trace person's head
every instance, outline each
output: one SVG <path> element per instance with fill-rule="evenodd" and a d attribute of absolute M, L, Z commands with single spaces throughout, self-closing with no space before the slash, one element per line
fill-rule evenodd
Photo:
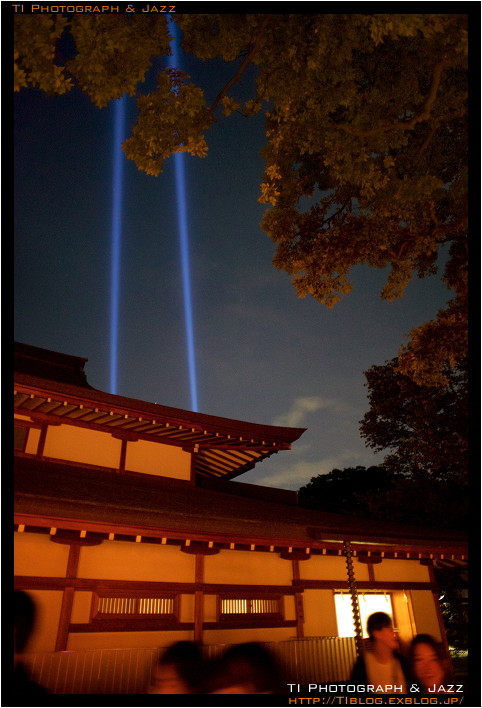
<path fill-rule="evenodd" d="M 34 628 L 36 615 L 36 608 L 33 600 L 28 593 L 21 590 L 14 590 L 14 651 L 15 655 L 23 653 Z"/>
<path fill-rule="evenodd" d="M 199 684 L 201 679 L 203 660 L 201 651 L 196 643 L 188 641 L 179 641 L 170 646 L 161 657 L 153 672 L 148 690 L 148 694 L 193 694 L 199 692 Z"/>
<path fill-rule="evenodd" d="M 209 689 L 209 693 L 232 694 L 265 694 L 279 692 L 281 685 L 281 670 L 274 656 L 258 642 L 250 642 L 241 644 L 228 648 L 221 659 L 214 663 Z"/>
<path fill-rule="evenodd" d="M 367 622 L 367 631 L 371 640 L 376 644 L 394 650 L 398 649 L 398 643 L 397 638 L 393 629 L 392 620 L 388 614 L 383 612 L 377 612 L 370 615 Z"/>
<path fill-rule="evenodd" d="M 418 634 L 411 643 L 409 654 L 413 673 L 416 679 L 422 686 L 425 690 L 435 685 L 439 686 L 444 684 L 447 670 L 447 659 L 441 645 L 434 638 L 427 634 Z"/>

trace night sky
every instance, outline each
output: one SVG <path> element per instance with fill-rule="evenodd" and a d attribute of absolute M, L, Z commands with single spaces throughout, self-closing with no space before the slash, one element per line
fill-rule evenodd
<path fill-rule="evenodd" d="M 207 158 L 185 157 L 199 412 L 258 423 L 308 428 L 291 451 L 272 456 L 238 480 L 296 490 L 315 476 L 337 467 L 380 464 L 384 455 L 375 456 L 360 437 L 358 423 L 368 409 L 364 371 L 395 356 L 409 330 L 432 318 L 451 296 L 437 276 L 411 282 L 403 299 L 388 303 L 379 295 L 388 273 L 363 267 L 353 269 L 354 291 L 330 311 L 310 297 L 298 299 L 288 276 L 271 265 L 275 247 L 259 226 L 266 206 L 258 202 L 263 165 L 260 151 L 264 143 L 263 115 L 247 119 L 235 114 L 219 120 L 207 135 L 209 150 Z M 30 88 L 15 95 L 15 340 L 88 359 L 85 369 L 90 386 L 109 392 L 110 342 L 111 211 L 114 105 L 99 110 L 77 90 L 60 97 L 48 97 Z M 173 160 L 168 160 L 160 177 L 147 176 L 124 158 L 124 180 L 118 395 L 190 410 L 190 404 Z M 235 71 L 235 67 L 217 64 L 210 68 L 186 56 L 182 66 L 204 89 L 210 103 Z M 247 75 L 231 95 L 248 93 L 252 76 Z M 135 103 L 129 98 L 128 122 L 135 119 Z"/>

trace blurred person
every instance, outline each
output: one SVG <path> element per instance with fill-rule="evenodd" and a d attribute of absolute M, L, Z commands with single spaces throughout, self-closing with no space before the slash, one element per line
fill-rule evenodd
<path fill-rule="evenodd" d="M 200 693 L 201 682 L 203 678 L 203 672 L 204 662 L 200 648 L 195 642 L 187 641 L 179 641 L 168 647 L 160 658 L 154 670 L 147 693 L 152 694 L 191 694 Z"/>
<path fill-rule="evenodd" d="M 427 634 L 419 634 L 412 641 L 409 652 L 409 657 L 414 678 L 419 685 L 422 693 L 432 693 L 445 692 L 444 687 L 454 682 L 449 669 L 449 662 L 441 643 L 437 642 L 433 637 Z"/>
<path fill-rule="evenodd" d="M 399 653 L 397 637 L 393 629 L 391 616 L 383 612 L 376 612 L 369 616 L 367 623 L 367 631 L 369 635 L 369 646 L 363 656 L 359 657 L 355 663 L 349 683 L 360 685 L 374 685 L 384 688 L 378 693 L 407 693 L 410 686 L 412 677 L 408 661 Z"/>
<path fill-rule="evenodd" d="M 260 644 L 256 642 L 249 642 L 229 647 L 221 657 L 213 663 L 210 677 L 208 681 L 207 693 L 214 694 L 273 694 L 282 692 L 282 671 L 274 655 Z"/>
<path fill-rule="evenodd" d="M 21 590 L 14 590 L 14 695 L 16 699 L 23 699 L 22 703 L 17 701 L 16 705 L 29 705 L 29 697 L 32 701 L 32 705 L 36 705 L 35 699 L 48 695 L 50 692 L 32 679 L 22 659 L 25 652 L 26 647 L 35 627 L 36 615 L 36 607 L 33 600 L 29 594 Z"/>

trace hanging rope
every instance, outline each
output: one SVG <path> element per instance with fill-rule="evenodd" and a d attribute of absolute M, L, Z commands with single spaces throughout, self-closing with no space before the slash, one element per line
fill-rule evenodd
<path fill-rule="evenodd" d="M 351 597 L 352 609 L 352 613 L 355 630 L 355 641 L 358 655 L 361 656 L 364 651 L 364 646 L 361 622 L 355 578 L 352 555 L 351 543 L 348 541 L 343 541 L 343 552 L 345 557 L 348 580 L 348 585 Z"/>

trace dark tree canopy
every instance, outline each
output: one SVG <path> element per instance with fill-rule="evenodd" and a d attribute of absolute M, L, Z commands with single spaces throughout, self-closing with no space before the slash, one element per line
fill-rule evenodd
<path fill-rule="evenodd" d="M 422 523 L 426 525 L 467 528 L 468 504 L 468 376 L 466 359 L 443 371 L 449 382 L 448 386 L 421 386 L 399 371 L 396 358 L 381 366 L 373 366 L 366 373 L 370 409 L 361 421 L 360 430 L 368 446 L 379 452 L 387 451 L 383 465 L 394 478 L 393 487 L 378 498 L 364 496 L 367 512 L 379 518 L 385 518 L 388 511 L 393 520 L 401 522 Z"/>
<path fill-rule="evenodd" d="M 379 452 L 387 450 L 388 454 L 383 465 L 393 473 L 413 476 L 420 475 L 432 480 L 455 480 L 463 485 L 467 484 L 468 472 L 468 375 L 466 359 L 455 366 L 444 370 L 449 386 L 421 386 L 399 371 L 397 359 L 393 359 L 382 366 L 373 366 L 366 373 L 370 409 L 361 421 L 360 430 L 368 446 Z"/>
<path fill-rule="evenodd" d="M 455 650 L 455 654 L 468 650 L 468 574 L 466 569 L 459 570 L 448 568 L 435 568 L 435 576 L 440 590 L 439 599 L 448 645 Z"/>
<path fill-rule="evenodd" d="M 365 513 L 374 518 L 391 521 L 401 524 L 417 525 L 436 528 L 440 527 L 464 530 L 468 530 L 468 498 L 467 485 L 453 479 L 443 480 L 434 480 L 420 474 L 395 479 L 393 486 L 390 490 L 377 496 L 367 494 L 360 500 L 365 506 Z"/>
<path fill-rule="evenodd" d="M 371 515 L 365 501 L 365 495 L 373 495 L 376 499 L 381 494 L 393 488 L 395 476 L 381 467 L 373 466 L 367 469 L 363 465 L 352 468 L 334 469 L 329 474 L 322 474 L 312 478 L 309 482 L 298 490 L 299 503 L 304 507 L 318 509 L 335 513 L 360 513 L 364 515 Z"/>
<path fill-rule="evenodd" d="M 399 351 L 399 370 L 421 384 L 448 385 L 444 371 L 465 356 L 467 333 L 467 14 L 392 14 L 290 14 L 172 15 L 182 33 L 182 47 L 202 61 L 221 60 L 232 64 L 232 79 L 220 89 L 214 102 L 208 106 L 202 88 L 194 85 L 186 75 L 172 68 L 159 71 L 156 90 L 147 91 L 143 82 L 155 57 L 169 54 L 169 29 L 165 16 L 15 15 L 15 90 L 30 86 L 60 94 L 77 85 L 100 107 L 126 93 L 137 96 L 138 117 L 130 137 L 124 143 L 125 154 L 148 174 L 159 174 L 164 160 L 179 150 L 203 157 L 208 152 L 204 133 L 224 115 L 264 113 L 266 130 L 265 165 L 260 200 L 269 205 L 261 225 L 277 245 L 274 264 L 292 275 L 298 296 L 310 294 L 329 308 L 352 289 L 348 271 L 360 263 L 387 270 L 388 278 L 381 297 L 390 300 L 401 296 L 412 277 L 433 274 L 441 247 L 450 251 L 443 278 L 454 297 L 434 320 L 410 332 L 411 341 Z M 251 97 L 240 104 L 235 97 L 235 86 L 250 66 L 256 73 Z M 63 60 L 62 47 L 70 42 L 73 51 Z"/>
<path fill-rule="evenodd" d="M 455 479 L 434 479 L 421 473 L 401 475 L 383 467 L 373 466 L 368 468 L 358 466 L 354 468 L 336 469 L 327 474 L 320 474 L 298 490 L 299 502 L 302 507 L 340 514 L 354 514 L 364 517 L 412 525 L 466 529 L 468 516 L 468 498 L 466 485 Z"/>

